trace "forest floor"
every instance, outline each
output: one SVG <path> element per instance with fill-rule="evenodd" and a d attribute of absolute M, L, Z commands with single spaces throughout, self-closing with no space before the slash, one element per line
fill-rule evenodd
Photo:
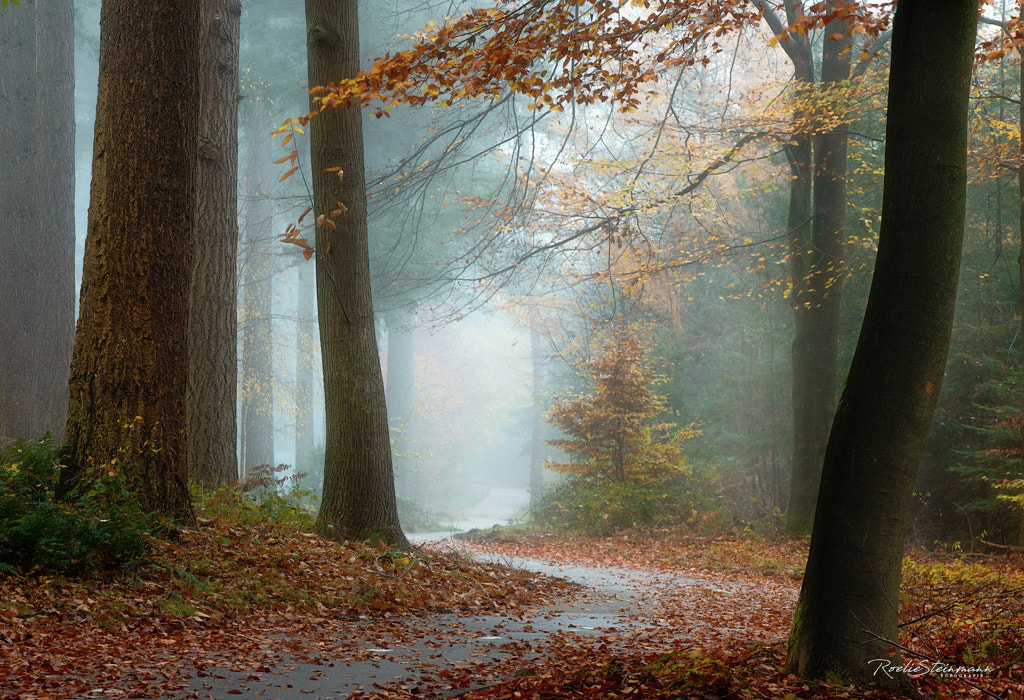
<path fill-rule="evenodd" d="M 410 553 L 386 548 L 328 542 L 286 523 L 215 515 L 157 547 L 151 562 L 129 573 L 72 579 L 36 574 L 0 577 L 0 698 L 283 697 L 269 677 L 288 664 L 312 680 L 337 673 L 346 665 L 431 639 L 413 674 L 405 665 L 398 676 L 342 695 L 294 685 L 292 697 L 422 698 L 439 697 L 490 698 L 878 698 L 893 697 L 875 689 L 799 679 L 782 671 L 785 643 L 806 554 L 805 543 L 672 533 L 637 533 L 596 540 L 567 540 L 541 535 L 510 535 L 420 547 Z M 925 697 L 1024 697 L 1024 561 L 1005 557 L 938 557 L 917 553 L 907 559 L 901 619 L 915 682 Z M 543 626 L 560 610 L 595 610 L 594 591 L 564 580 L 579 566 L 606 572 L 634 572 L 635 584 L 605 601 L 605 610 L 619 617 L 571 630 Z M 445 663 L 445 648 L 466 642 L 467 635 L 493 641 L 491 654 L 472 653 L 453 666 Z M 456 625 L 440 628 L 438 620 L 490 620 L 491 633 Z M 973 678 L 959 678 L 949 667 L 975 668 Z M 563 577 L 547 576 L 527 570 L 531 565 Z"/>

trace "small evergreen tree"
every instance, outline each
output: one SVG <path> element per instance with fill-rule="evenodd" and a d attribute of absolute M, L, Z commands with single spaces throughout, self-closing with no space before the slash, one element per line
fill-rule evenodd
<path fill-rule="evenodd" d="M 665 398 L 650 387 L 664 380 L 647 364 L 646 351 L 631 329 L 616 330 L 597 357 L 584 363 L 593 392 L 556 399 L 548 415 L 548 421 L 569 437 L 546 441 L 576 458 L 564 463 L 548 463 L 546 467 L 556 471 L 603 481 L 620 482 L 649 482 L 662 479 L 683 470 L 681 443 L 697 434 L 693 427 L 681 428 L 673 423 L 656 424 L 651 421 L 665 410 Z"/>

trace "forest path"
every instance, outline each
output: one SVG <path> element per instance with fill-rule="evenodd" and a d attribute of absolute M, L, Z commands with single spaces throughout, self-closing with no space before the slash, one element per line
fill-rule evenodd
<path fill-rule="evenodd" d="M 187 681 L 192 693 L 179 697 L 224 698 L 243 696 L 280 699 L 374 697 L 398 698 L 459 696 L 472 688 L 480 688 L 517 675 L 537 673 L 537 669 L 595 647 L 624 653 L 640 650 L 661 651 L 718 644 L 724 639 L 776 639 L 784 632 L 797 590 L 794 581 L 761 578 L 747 580 L 638 566 L 591 564 L 521 556 L 490 547 L 491 552 L 472 551 L 474 557 L 563 578 L 580 586 L 570 600 L 508 616 L 497 615 L 363 618 L 338 627 L 339 645 L 316 654 L 272 653 L 257 671 L 222 668 L 201 668 Z M 273 650 L 275 641 L 269 638 L 264 646 Z M 296 648 L 283 638 L 281 648 Z"/>

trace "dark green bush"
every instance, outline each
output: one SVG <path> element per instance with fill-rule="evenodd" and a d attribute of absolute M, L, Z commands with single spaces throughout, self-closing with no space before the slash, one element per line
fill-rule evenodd
<path fill-rule="evenodd" d="M 686 491 L 673 484 L 657 486 L 641 486 L 624 483 L 593 483 L 586 480 L 569 480 L 553 487 L 545 493 L 540 502 L 531 506 L 530 519 L 534 525 L 557 533 L 598 537 L 633 528 L 651 529 L 656 528 L 671 528 L 685 523 L 695 505 Z"/>
<path fill-rule="evenodd" d="M 142 512 L 137 500 L 126 488 L 123 477 L 114 471 L 98 470 L 63 502 L 56 502 L 55 495 L 61 468 L 57 461 L 59 448 L 48 436 L 37 442 L 19 441 L 0 454 L 0 573 L 40 568 L 53 572 L 74 574 L 89 570 L 129 568 L 144 561 L 150 548 L 155 521 L 153 516 Z"/>

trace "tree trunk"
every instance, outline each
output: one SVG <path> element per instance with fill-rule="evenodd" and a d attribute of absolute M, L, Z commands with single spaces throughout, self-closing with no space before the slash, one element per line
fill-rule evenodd
<path fill-rule="evenodd" d="M 75 330 L 75 214 L 74 13 L 72 0 L 36 0 L 36 46 L 45 48 L 36 52 L 35 145 L 35 169 L 34 189 L 38 226 L 31 236 L 36 241 L 34 254 L 23 250 L 34 258 L 33 264 L 39 271 L 31 284 L 36 322 L 35 343 L 23 349 L 35 357 L 33 404 L 37 405 L 35 434 L 49 431 L 57 442 L 63 440 L 68 408 L 68 380 Z"/>
<path fill-rule="evenodd" d="M 310 473 L 310 469 L 322 470 L 322 465 L 312 465 L 315 426 L 314 420 L 316 415 L 313 384 L 315 373 L 315 335 L 316 331 L 315 270 L 314 264 L 303 260 L 298 263 L 298 286 L 296 316 L 295 443 L 295 468 Z"/>
<path fill-rule="evenodd" d="M 884 665 L 899 660 L 891 644 L 898 639 L 897 618 L 903 545 L 911 494 L 943 377 L 955 303 L 964 220 L 968 102 L 978 3 L 966 0 L 900 0 L 894 22 L 889 95 L 882 221 L 874 276 L 862 330 L 828 444 L 805 577 L 790 634 L 787 669 L 809 678 L 831 672 L 853 679 L 891 685 L 907 684 L 906 675 L 884 673 Z"/>
<path fill-rule="evenodd" d="M 64 492 L 98 468 L 115 469 L 125 474 L 145 509 L 164 511 L 185 524 L 196 520 L 187 487 L 184 403 L 187 373 L 187 318 L 198 140 L 200 0 L 180 0 L 170 3 L 106 2 L 101 8 L 100 68 L 90 207 L 79 318 L 71 367 L 69 412 L 60 492 Z"/>
<path fill-rule="evenodd" d="M 0 276 L 0 437 L 36 439 L 48 432 L 57 440 L 62 440 L 67 413 L 67 381 L 74 330 L 74 137 L 73 12 L 70 0 L 41 0 L 6 9 L 0 28 L 0 168 L 0 255 L 4 268 Z"/>
<path fill-rule="evenodd" d="M 787 532 L 795 536 L 807 534 L 813 521 L 823 459 L 835 406 L 835 393 L 838 358 L 838 329 L 842 282 L 842 241 L 845 228 L 846 194 L 845 184 L 848 129 L 836 115 L 826 115 L 825 123 L 836 125 L 810 136 L 801 133 L 795 152 L 807 147 L 805 180 L 792 186 L 807 190 L 795 209 L 791 196 L 790 231 L 793 283 L 794 339 L 792 348 L 793 458 L 786 521 Z M 850 40 L 843 22 L 835 20 L 824 29 L 820 86 L 824 92 L 850 76 Z M 793 58 L 797 80 L 806 83 L 814 81 L 814 69 L 808 54 Z M 796 121 L 817 122 L 822 115 L 811 115 L 809 120 L 798 114 Z M 811 151 L 813 155 L 813 177 L 811 173 Z M 813 215 L 809 206 L 810 197 L 813 201 Z"/>
<path fill-rule="evenodd" d="M 238 478 L 236 449 L 237 353 L 237 261 L 238 239 L 237 195 L 238 67 L 241 6 L 239 0 L 203 0 L 203 41 L 201 57 L 201 127 L 198 165 L 196 226 L 189 303 L 189 366 L 186 408 L 189 476 L 210 488 Z"/>
<path fill-rule="evenodd" d="M 361 114 L 358 106 L 327 109 L 312 120 L 310 130 L 314 215 L 323 218 L 316 235 L 317 290 L 327 418 L 324 494 L 317 520 L 317 531 L 324 536 L 336 540 L 379 540 L 405 547 L 409 546 L 398 521 L 383 383 L 373 322 L 368 253 L 366 197 Z M 355 75 L 359 71 L 358 6 L 356 0 L 306 0 L 309 85 L 326 85 Z M 326 168 L 342 168 L 337 172 L 328 172 Z"/>
<path fill-rule="evenodd" d="M 33 138 L 23 129 L 34 120 L 35 36 L 35 3 L 31 1 L 16 7 L 9 7 L 0 23 L 0 125 L 0 260 L 4 261 L 0 275 L 0 392 L 0 438 L 36 438 L 32 407 L 31 364 L 35 352 L 32 292 L 32 283 L 39 273 L 31 261 L 36 257 L 33 242 L 38 227 L 32 192 L 35 178 Z M 27 258 L 23 251 L 31 252 Z"/>
<path fill-rule="evenodd" d="M 530 328 L 532 376 L 533 389 L 530 417 L 531 431 L 530 454 L 530 504 L 538 504 L 543 497 L 544 485 L 544 419 L 546 400 L 542 392 L 545 386 L 544 367 L 545 363 L 540 332 L 535 328 Z"/>
<path fill-rule="evenodd" d="M 392 310 L 385 315 L 388 331 L 387 340 L 388 354 L 385 393 L 388 412 L 390 433 L 393 438 L 398 438 L 398 443 L 406 446 L 404 452 L 409 452 L 409 425 L 412 414 L 415 385 L 415 342 L 413 313 L 406 310 Z M 406 464 L 408 458 L 397 458 L 393 456 L 397 491 L 404 496 L 415 497 L 410 465 Z"/>
<path fill-rule="evenodd" d="M 241 471 L 243 476 L 248 474 L 254 466 L 264 465 L 275 466 L 273 412 L 274 404 L 272 296 L 274 269 L 271 249 L 274 244 L 272 225 L 274 213 L 270 192 L 263 170 L 270 162 L 268 151 L 271 128 L 266 118 L 262 96 L 248 102 L 251 114 L 246 173 L 246 197 L 244 222 L 241 297 L 242 356 L 241 383 Z"/>

